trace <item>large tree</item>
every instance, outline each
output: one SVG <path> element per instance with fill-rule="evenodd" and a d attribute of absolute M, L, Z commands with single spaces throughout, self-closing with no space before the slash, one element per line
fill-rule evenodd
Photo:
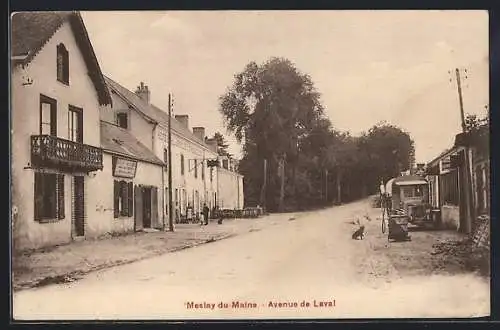
<path fill-rule="evenodd" d="M 320 102 L 320 95 L 315 89 L 309 76 L 300 72 L 289 60 L 282 58 L 272 58 L 260 65 L 254 62 L 249 63 L 242 72 L 235 75 L 233 84 L 220 99 L 220 111 L 224 118 L 227 129 L 234 134 L 238 141 L 244 143 L 244 154 L 241 166 L 241 170 L 245 176 L 245 185 L 251 186 L 246 188 L 248 193 L 256 194 L 260 187 L 266 182 L 265 201 L 267 207 L 272 210 L 284 207 L 285 194 L 289 191 L 293 194 L 297 182 L 296 172 L 298 167 L 299 153 L 306 139 L 321 121 L 323 116 L 323 108 Z M 263 167 L 264 159 L 267 163 L 268 174 L 265 182 Z M 256 196 L 245 196 L 251 200 L 258 200 Z"/>
<path fill-rule="evenodd" d="M 360 143 L 360 147 L 369 163 L 368 167 L 370 175 L 365 182 L 370 185 L 371 188 L 378 187 L 377 183 L 381 180 L 386 181 L 393 177 L 397 176 L 403 171 L 409 170 L 413 160 L 415 150 L 414 143 L 409 133 L 398 127 L 384 122 L 373 126 L 368 132 L 362 135 Z"/>

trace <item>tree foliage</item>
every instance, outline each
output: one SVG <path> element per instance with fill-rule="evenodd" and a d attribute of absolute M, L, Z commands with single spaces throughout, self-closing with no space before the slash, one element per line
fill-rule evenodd
<path fill-rule="evenodd" d="M 217 152 L 219 156 L 223 156 L 232 157 L 232 155 L 228 152 L 228 148 L 229 146 L 224 136 L 219 132 L 215 132 L 213 137 L 211 138 L 215 139 L 216 142 L 217 140 L 218 149 L 217 147 Z"/>
<path fill-rule="evenodd" d="M 323 205 L 336 201 L 342 202 L 361 197 L 373 191 L 380 179 L 394 176 L 408 167 L 414 149 L 413 142 L 408 134 L 398 127 L 384 123 L 376 124 L 367 132 L 358 137 L 334 129 L 329 119 L 325 116 L 319 93 L 314 87 L 311 77 L 299 71 L 290 60 L 282 58 L 272 58 L 260 65 L 254 62 L 249 63 L 242 72 L 235 74 L 233 83 L 221 97 L 219 110 L 223 116 L 226 127 L 243 146 L 243 157 L 240 162 L 240 171 L 244 176 L 244 192 L 247 205 L 263 204 L 271 211 L 278 209 L 283 197 L 285 209 L 301 209 Z M 280 176 L 284 164 L 284 181 Z M 268 171 L 264 174 L 264 161 Z M 284 197 L 280 194 L 283 187 Z"/>

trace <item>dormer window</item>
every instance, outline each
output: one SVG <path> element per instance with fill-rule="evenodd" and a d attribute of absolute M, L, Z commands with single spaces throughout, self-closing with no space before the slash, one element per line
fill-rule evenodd
<path fill-rule="evenodd" d="M 57 46 L 57 80 L 67 85 L 69 85 L 69 57 L 68 52 L 65 46 L 62 43 Z"/>
<path fill-rule="evenodd" d="M 128 128 L 128 117 L 127 113 L 117 113 L 117 123 L 119 127 L 126 129 Z"/>

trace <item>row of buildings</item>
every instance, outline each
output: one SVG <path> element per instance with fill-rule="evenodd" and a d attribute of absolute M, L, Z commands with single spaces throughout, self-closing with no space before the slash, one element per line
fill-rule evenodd
<path fill-rule="evenodd" d="M 233 159 L 220 157 L 217 152 L 217 141 L 207 138 L 203 127 L 190 128 L 188 115 L 177 115 L 171 119 L 172 157 L 168 164 L 168 112 L 151 104 L 151 90 L 142 82 L 135 91 L 131 91 L 102 73 L 83 21 L 78 12 L 38 12 L 34 13 L 18 13 L 12 16 L 11 37 L 11 190 L 13 243 L 16 250 L 30 249 L 66 243 L 79 239 L 152 228 L 163 229 L 169 227 L 168 176 L 172 170 L 172 216 L 175 222 L 198 217 L 205 202 L 210 209 L 243 209 L 243 177 L 237 173 L 237 164 Z"/>
<path fill-rule="evenodd" d="M 467 234 L 473 232 L 478 216 L 490 215 L 490 163 L 489 140 L 489 124 L 484 124 L 468 132 L 457 134 L 454 145 L 426 164 L 426 173 L 429 186 L 429 200 L 433 208 L 440 210 L 442 223 L 448 228 L 454 229 Z M 467 169 L 467 160 L 469 164 Z"/>

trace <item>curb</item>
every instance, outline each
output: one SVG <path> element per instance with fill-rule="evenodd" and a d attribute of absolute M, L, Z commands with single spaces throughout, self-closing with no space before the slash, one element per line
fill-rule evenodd
<path fill-rule="evenodd" d="M 142 257 L 126 260 L 121 260 L 106 264 L 98 265 L 85 270 L 76 270 L 53 276 L 48 276 L 11 285 L 14 292 L 18 292 L 24 290 L 43 287 L 53 284 L 69 283 L 77 281 L 83 276 L 93 272 L 133 263 L 154 257 L 187 249 L 198 246 L 233 237 L 239 235 L 236 233 L 229 233 L 216 236 L 212 236 L 208 238 L 182 245 L 175 246 L 162 251 L 155 251 Z"/>

